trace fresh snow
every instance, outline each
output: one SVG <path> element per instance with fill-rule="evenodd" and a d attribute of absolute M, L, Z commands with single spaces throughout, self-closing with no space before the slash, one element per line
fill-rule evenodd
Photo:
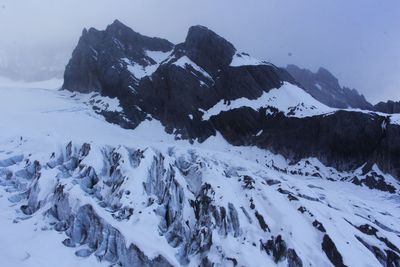
<path fill-rule="evenodd" d="M 334 112 L 336 109 L 331 108 L 319 102 L 303 90 L 295 85 L 285 82 L 280 88 L 274 89 L 264 93 L 257 99 L 240 98 L 229 102 L 222 100 L 208 110 L 203 115 L 203 120 L 208 120 L 211 116 L 215 116 L 222 112 L 243 107 L 249 107 L 255 110 L 257 110 L 263 107 L 274 107 L 288 116 L 299 117 L 305 117 L 319 115 Z"/>
<path fill-rule="evenodd" d="M 145 66 L 143 66 L 127 58 L 122 58 L 121 60 L 125 63 L 127 68 L 132 74 L 132 75 L 138 79 L 142 79 L 143 77 L 150 76 L 157 70 L 161 63 L 167 59 L 170 55 L 172 51 L 165 52 L 159 51 L 145 51 L 146 55 L 152 59 L 157 63 L 153 64 L 149 64 Z"/>
<path fill-rule="evenodd" d="M 390 114 L 392 115 L 388 115 L 390 116 L 390 120 L 391 124 L 395 124 L 400 125 L 400 114 Z"/>
<path fill-rule="evenodd" d="M 213 80 L 210 74 L 208 73 L 203 69 L 191 60 L 186 56 L 183 56 L 180 58 L 175 62 L 173 64 L 182 68 L 187 69 L 188 66 L 190 66 L 196 71 L 202 74 L 202 76 L 210 80 Z M 196 75 L 195 73 L 194 75 Z"/>
<path fill-rule="evenodd" d="M 165 52 L 159 51 L 154 51 L 149 50 L 145 51 L 146 55 L 151 58 L 158 64 L 159 64 L 166 60 L 171 54 L 173 50 Z"/>
<path fill-rule="evenodd" d="M 232 67 L 237 67 L 251 65 L 271 65 L 270 63 L 256 59 L 245 53 L 236 53 L 233 57 L 231 62 L 230 65 Z"/>
<path fill-rule="evenodd" d="M 388 114 L 384 113 L 352 108 L 344 109 L 338 109 L 329 107 L 315 99 L 309 94 L 299 87 L 288 82 L 284 82 L 281 87 L 272 89 L 268 92 L 264 92 L 261 96 L 256 99 L 249 99 L 244 97 L 229 101 L 222 100 L 206 111 L 202 109 L 203 115 L 203 120 L 208 120 L 213 116 L 217 115 L 223 112 L 244 107 L 248 107 L 258 111 L 261 108 L 273 107 L 284 113 L 287 117 L 296 117 L 301 118 L 322 115 L 328 115 L 340 110 L 344 110 L 350 112 L 358 112 L 368 114 L 377 114 L 377 115 L 390 118 L 390 123 L 400 125 L 400 114 Z M 267 112 L 271 112 L 268 109 Z"/>

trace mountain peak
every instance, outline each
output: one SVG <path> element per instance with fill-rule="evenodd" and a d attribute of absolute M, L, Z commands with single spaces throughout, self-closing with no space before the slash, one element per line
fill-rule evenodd
<path fill-rule="evenodd" d="M 189 30 L 184 44 L 188 57 L 202 67 L 212 72 L 217 72 L 219 69 L 229 65 L 232 60 L 232 58 L 236 51 L 235 47 L 228 41 L 211 30 L 204 26 L 198 25 L 189 28 Z"/>
<path fill-rule="evenodd" d="M 365 109 L 369 110 L 373 110 L 373 106 L 364 98 L 364 96 L 359 94 L 357 90 L 339 86 L 339 81 L 330 71 L 322 67 L 319 68 L 315 73 L 307 69 L 302 69 L 295 65 L 292 64 L 287 66 L 287 70 L 293 77 L 304 89 L 306 91 L 319 101 L 331 107 L 338 108 L 348 108 L 348 107 Z"/>
<path fill-rule="evenodd" d="M 137 65 L 144 66 L 155 64 L 155 60 L 147 56 L 147 51 L 164 53 L 173 49 L 174 45 L 167 40 L 155 37 L 149 37 L 136 32 L 118 20 L 115 20 L 112 24 L 108 25 L 106 29 L 101 31 L 94 28 L 88 30 L 84 30 L 64 73 L 64 81 L 63 88 L 83 92 L 97 91 L 102 92 L 104 88 L 110 88 L 109 94 L 114 96 L 120 94 L 122 81 L 121 72 L 127 70 L 128 66 L 133 67 L 132 62 Z M 130 77 L 129 70 L 127 76 Z"/>
<path fill-rule="evenodd" d="M 125 29 L 127 28 L 131 30 L 130 28 L 123 23 L 117 19 L 115 19 L 112 23 L 108 25 L 106 30 L 119 29 L 117 28 L 121 29 Z"/>
<path fill-rule="evenodd" d="M 118 20 L 116 19 L 114 22 L 107 26 L 106 30 L 104 31 L 106 32 L 116 36 L 120 36 L 133 35 L 141 36 L 141 35 L 133 30 L 129 27 Z"/>
<path fill-rule="evenodd" d="M 185 43 L 196 43 L 200 42 L 201 43 L 205 41 L 212 41 L 218 44 L 219 43 L 224 43 L 230 46 L 234 49 L 233 45 L 225 39 L 211 30 L 205 26 L 199 25 L 194 25 L 189 28 Z"/>
<path fill-rule="evenodd" d="M 326 80 L 328 80 L 335 83 L 338 83 L 338 79 L 329 71 L 326 69 L 322 67 L 320 67 L 317 72 L 316 74 L 322 78 Z"/>

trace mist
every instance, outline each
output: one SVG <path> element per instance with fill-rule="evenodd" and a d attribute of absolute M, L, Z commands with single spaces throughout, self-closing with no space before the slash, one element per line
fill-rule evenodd
<path fill-rule="evenodd" d="M 250 1 L 228 0 L 205 0 L 201 1 L 181 0 L 161 1 L 149 0 L 145 1 L 129 0 L 108 1 L 104 0 L 42 0 L 38 1 L 24 0 L 0 0 L 0 66 L 13 66 L 22 70 L 14 74 L 14 78 L 29 76 L 29 70 L 36 70 L 41 66 L 48 64 L 53 76 L 62 76 L 62 72 L 83 29 L 92 27 L 103 29 L 115 19 L 119 19 L 133 29 L 145 35 L 163 37 L 175 43 L 183 42 L 189 26 L 199 24 L 207 26 L 234 44 L 238 50 L 247 52 L 254 56 L 271 62 L 281 67 L 291 63 L 315 71 L 321 66 L 327 68 L 337 77 L 343 86 L 355 88 L 373 103 L 383 100 L 400 100 L 400 2 L 396 0 L 377 1 L 373 0 L 330 0 L 326 1 L 314 0 L 301 1 L 297 0 L 254 0 Z M 50 78 L 43 74 L 40 78 Z"/>

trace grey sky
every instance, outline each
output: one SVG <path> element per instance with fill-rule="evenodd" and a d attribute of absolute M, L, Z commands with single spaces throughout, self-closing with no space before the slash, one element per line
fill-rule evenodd
<path fill-rule="evenodd" d="M 83 27 L 94 27 L 102 29 L 117 18 L 135 30 L 146 35 L 164 37 L 175 43 L 183 41 L 189 26 L 196 24 L 201 24 L 209 27 L 233 43 L 238 50 L 248 52 L 254 56 L 268 60 L 277 65 L 283 66 L 291 62 L 314 71 L 320 66 L 326 67 L 336 75 L 343 85 L 356 88 L 374 103 L 380 100 L 400 100 L 400 0 L 250 0 L 246 1 L 232 0 L 141 0 L 0 0 L 0 48 L 6 44 L 22 44 L 52 43 L 56 45 L 66 45 L 72 49 L 80 35 Z"/>

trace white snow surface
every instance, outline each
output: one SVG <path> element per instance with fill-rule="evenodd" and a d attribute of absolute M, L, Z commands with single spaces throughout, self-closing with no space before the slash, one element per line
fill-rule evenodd
<path fill-rule="evenodd" d="M 271 65 L 271 64 L 265 61 L 262 61 L 258 59 L 254 58 L 249 55 L 245 53 L 236 53 L 233 57 L 231 62 L 230 65 L 232 67 L 248 66 L 255 65 Z"/>
<path fill-rule="evenodd" d="M 299 117 L 305 117 L 326 114 L 336 111 L 336 109 L 328 107 L 315 99 L 302 89 L 288 82 L 285 82 L 280 88 L 272 89 L 268 92 L 264 92 L 259 98 L 255 99 L 241 98 L 227 102 L 222 100 L 208 110 L 203 115 L 203 119 L 207 120 L 212 116 L 217 115 L 222 112 L 243 107 L 249 107 L 255 110 L 257 110 L 263 107 L 274 107 L 288 116 Z"/>
<path fill-rule="evenodd" d="M 202 76 L 210 80 L 213 80 L 211 75 L 202 68 L 195 63 L 186 56 L 183 56 L 180 58 L 175 62 L 173 64 L 182 68 L 187 69 L 189 65 L 190 66 L 195 70 L 200 73 L 202 74 Z M 196 75 L 195 73 L 194 75 Z"/>
<path fill-rule="evenodd" d="M 84 142 L 91 144 L 91 150 L 81 163 L 100 171 L 105 168 L 102 158 L 103 151 L 112 147 L 122 156 L 124 164 L 120 166 L 121 172 L 130 179 L 124 181 L 123 188 L 134 193 L 121 200 L 124 205 L 132 205 L 134 212 L 128 221 L 115 221 L 108 210 L 99 205 L 98 200 L 85 193 L 72 178 L 56 180 L 54 170 L 45 167 L 41 170 L 42 178 L 39 199 L 45 200 L 50 198 L 56 183 L 63 183 L 76 205 L 91 204 L 97 214 L 122 233 L 128 243 L 134 243 L 150 258 L 162 255 L 175 266 L 179 266 L 176 249 L 169 245 L 158 229 L 159 216 L 154 212 L 158 204 L 144 205 L 147 200 L 143 187 L 153 158 L 161 152 L 165 157 L 165 166 L 173 166 L 178 158 L 192 161 L 201 173 L 201 180 L 193 180 L 176 169 L 176 181 L 182 187 L 185 198 L 184 216 L 193 224 L 195 219 L 187 200 L 194 199 L 193 191 L 202 183 L 209 183 L 215 191 L 214 199 L 218 205 L 226 208 L 230 202 L 238 212 L 241 232 L 240 236 L 213 234 L 213 244 L 208 257 L 224 266 L 231 264 L 225 257 L 235 258 L 240 266 L 286 266 L 286 259 L 276 264 L 270 256 L 259 248 L 260 240 L 264 242 L 273 236 L 281 235 L 289 248 L 293 248 L 303 261 L 303 266 L 332 266 L 320 247 L 324 233 L 317 230 L 312 224 L 315 219 L 322 223 L 343 257 L 343 262 L 348 266 L 381 266 L 373 254 L 356 239 L 356 235 L 382 249 L 386 246 L 374 237 L 363 234 L 350 224 L 360 225 L 368 223 L 378 229 L 380 235 L 388 238 L 395 246 L 400 247 L 400 234 L 399 184 L 389 175 L 384 175 L 386 181 L 396 187 L 397 193 L 393 195 L 350 183 L 348 179 L 359 173 L 342 173 L 326 167 L 316 159 L 309 159 L 292 166 L 282 157 L 254 147 L 235 147 L 228 144 L 219 134 L 203 143 L 191 145 L 186 141 L 176 141 L 173 136 L 166 134 L 161 124 L 155 120 L 145 121 L 136 130 L 127 130 L 108 123 L 85 103 L 90 96 L 71 96 L 70 92 L 56 91 L 51 88 L 34 89 L 25 87 L 17 88 L 0 87 L 0 161 L 20 155 L 31 161 L 47 162 L 52 153 L 61 154 L 67 143 L 72 142 L 77 150 Z M 23 216 L 18 205 L 7 200 L 15 194 L 11 191 L 6 191 L 0 185 L 0 250 L 1 266 L 109 266 L 97 261 L 94 255 L 84 259 L 76 257 L 73 248 L 64 247 L 60 242 L 67 236 L 49 229 L 43 207 L 30 218 L 18 219 Z M 256 109 L 266 105 L 274 106 L 287 114 L 294 103 L 301 104 L 294 116 L 303 117 L 335 111 L 320 104 L 292 84 L 287 84 L 264 94 L 258 100 L 238 99 L 227 105 L 220 103 L 205 113 L 203 118 L 208 118 L 223 111 L 243 106 L 247 106 Z M 140 149 L 144 151 L 144 157 L 137 168 L 129 164 L 129 149 Z M 262 215 L 272 232 L 265 232 L 261 230 L 253 211 L 249 206 L 251 198 L 257 210 Z M 254 189 L 244 189 L 242 180 L 245 174 L 254 179 Z M 278 188 L 291 192 L 299 200 L 290 202 L 286 194 L 279 193 Z M 25 163 L 20 162 L 9 167 L 12 172 L 24 167 Z M 109 99 L 104 101 L 113 109 L 118 109 L 118 103 Z M 198 266 L 198 259 L 193 258 L 189 266 Z M 312 176 L 317 166 L 322 177 Z M 300 207 L 308 209 L 305 213 L 298 212 Z M 249 219 L 242 210 L 241 206 L 249 213 Z M 267 185 L 273 179 L 277 184 Z M 295 170 L 299 174 L 289 174 Z"/>
<path fill-rule="evenodd" d="M 165 52 L 159 51 L 152 51 L 148 50 L 145 54 L 156 62 L 155 64 L 148 62 L 149 64 L 144 66 L 137 63 L 127 58 L 123 58 L 121 59 L 126 65 L 128 69 L 132 74 L 134 76 L 139 80 L 143 78 L 143 77 L 150 76 L 157 70 L 161 63 L 169 57 L 172 52 L 172 51 Z"/>
<path fill-rule="evenodd" d="M 272 89 L 268 92 L 264 92 L 261 96 L 256 99 L 249 99 L 245 97 L 229 101 L 222 100 L 209 109 L 207 110 L 201 110 L 203 113 L 203 120 L 208 120 L 213 116 L 217 115 L 223 112 L 244 107 L 248 107 L 257 110 L 264 108 L 272 107 L 285 114 L 285 116 L 301 118 L 322 115 L 328 115 L 340 110 L 344 110 L 350 112 L 357 112 L 369 114 L 375 114 L 390 118 L 390 123 L 400 125 L 400 114 L 389 114 L 352 108 L 342 109 L 333 108 L 329 107 L 315 99 L 309 94 L 299 87 L 288 82 L 284 82 L 281 87 Z M 272 111 L 267 110 L 267 114 Z"/>
<path fill-rule="evenodd" d="M 400 114 L 393 114 L 391 115 L 390 116 L 390 120 L 391 118 L 390 122 L 391 124 L 395 124 L 400 125 Z"/>

